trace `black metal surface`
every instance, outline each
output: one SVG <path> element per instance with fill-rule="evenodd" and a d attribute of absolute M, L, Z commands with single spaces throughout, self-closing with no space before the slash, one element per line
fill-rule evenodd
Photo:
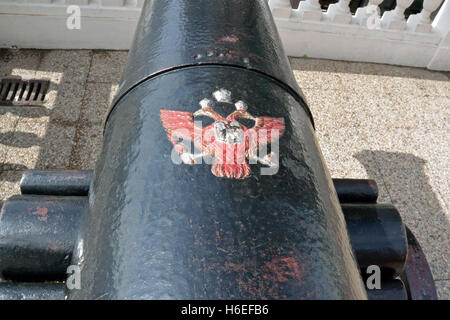
<path fill-rule="evenodd" d="M 409 298 L 413 300 L 437 300 L 437 294 L 432 274 L 424 253 L 415 237 L 408 227 L 406 227 L 406 231 L 408 243 L 408 254 L 404 270 L 402 277 L 407 287 Z"/>
<path fill-rule="evenodd" d="M 337 193 L 339 199 L 341 203 L 376 203 L 378 196 L 378 186 L 374 180 L 358 179 L 333 179 L 333 183 Z"/>
<path fill-rule="evenodd" d="M 146 2 L 117 96 L 105 125 L 103 148 L 90 191 L 89 211 L 83 224 L 74 260 L 81 264 L 82 289 L 69 292 L 70 299 L 119 299 L 124 298 L 147 299 L 300 299 L 365 299 L 366 295 L 353 254 L 337 197 L 317 145 L 310 116 L 281 45 L 270 11 L 265 1 L 196 1 L 163 0 Z M 202 99 L 211 98 L 216 90 L 228 90 L 232 97 L 232 104 L 217 98 L 213 105 L 217 117 L 225 117 L 236 110 L 234 103 L 242 99 L 248 106 L 248 112 L 265 123 L 268 119 L 281 127 L 279 170 L 275 175 L 260 175 L 261 165 L 241 165 L 230 167 L 215 164 L 177 165 L 171 159 L 172 149 L 183 152 L 172 133 L 180 123 L 195 131 L 192 121 Z M 167 113 L 185 112 L 177 121 L 166 120 Z M 246 125 L 250 129 L 254 125 L 241 122 L 239 131 Z"/>
<path fill-rule="evenodd" d="M 365 298 L 365 292 L 352 252 L 338 200 L 320 154 L 308 116 L 291 94 L 269 78 L 246 70 L 217 66 L 197 66 L 164 74 L 142 83 L 123 98 L 113 112 L 106 126 L 103 148 L 91 188 L 90 212 L 82 229 L 82 278 L 96 281 L 83 281 L 82 289 L 70 293 L 69 298 L 206 299 L 270 298 L 274 299 L 315 298 L 358 299 Z M 233 99 L 245 101 L 249 107 L 248 111 L 255 116 L 284 117 L 286 129 L 280 140 L 280 167 L 277 175 L 267 176 L 260 175 L 261 165 L 251 165 L 252 175 L 244 180 L 218 178 L 211 173 L 211 165 L 175 165 L 170 158 L 172 147 L 160 119 L 160 109 L 166 109 L 193 112 L 199 109 L 198 102 L 221 87 L 232 91 Z M 234 105 L 216 103 L 215 110 L 224 116 L 234 110 Z"/>
<path fill-rule="evenodd" d="M 347 226 L 352 246 L 356 254 L 358 263 L 364 274 L 367 267 L 371 265 L 378 265 L 386 276 L 392 276 L 401 274 L 405 264 L 408 247 L 407 248 L 406 232 L 400 216 L 397 210 L 394 206 L 386 204 L 341 204 L 347 224 Z"/>
<path fill-rule="evenodd" d="M 89 186 L 92 179 L 92 170 L 28 170 L 23 173 L 20 183 L 21 194 L 50 195 L 73 196 L 88 196 Z"/>
<path fill-rule="evenodd" d="M 0 282 L 0 300 L 64 300 L 65 291 L 65 285 L 62 283 L 27 283 L 5 282 Z"/>
<path fill-rule="evenodd" d="M 66 268 L 70 264 L 73 250 L 82 215 L 87 201 L 87 197 L 60 197 L 38 196 L 15 196 L 5 201 L 0 213 L 0 273 L 3 278 L 18 280 L 32 280 L 30 281 L 64 279 L 66 274 Z"/>
<path fill-rule="evenodd" d="M 263 74 L 276 80 L 277 84 L 286 88 L 300 103 L 300 107 L 304 108 L 312 122 L 312 116 L 304 100 L 304 96 L 296 82 L 285 54 L 274 22 L 271 13 L 265 0 L 244 1 L 240 0 L 215 1 L 207 0 L 185 1 L 173 0 L 162 0 L 158 1 L 147 1 L 143 7 L 140 20 L 137 26 L 133 45 L 129 53 L 127 64 L 117 93 L 112 104 L 112 109 L 120 99 L 134 87 L 145 80 L 165 72 L 192 66 L 213 64 L 246 69 Z"/>
<path fill-rule="evenodd" d="M 402 281 L 398 279 L 387 280 L 381 281 L 381 289 L 375 289 L 367 290 L 368 298 L 370 300 L 408 300 L 408 296 L 404 285 Z"/>
<path fill-rule="evenodd" d="M 379 234 L 374 239 L 373 234 L 368 233 L 366 238 L 350 233 L 350 238 L 356 257 L 364 260 L 368 254 L 367 250 L 367 237 L 369 237 L 372 246 L 370 256 L 372 263 L 384 267 L 390 267 L 391 261 L 386 261 L 386 241 L 380 241 L 380 237 L 384 239 L 391 239 L 396 237 L 400 237 L 396 242 L 403 240 L 395 228 L 384 228 L 385 231 L 391 234 Z M 89 177 L 92 171 L 84 172 L 60 170 L 59 172 L 54 170 L 48 171 L 30 170 L 24 174 L 24 181 L 26 177 L 40 177 L 39 181 L 49 181 L 51 188 L 55 180 L 51 177 L 57 177 L 57 182 L 62 181 L 66 182 L 64 185 L 68 194 L 73 193 L 69 190 L 83 185 L 88 189 L 90 181 Z M 377 227 L 384 224 L 386 219 L 379 219 L 377 215 L 376 217 L 366 214 L 366 206 L 357 205 L 355 210 L 348 210 L 348 206 L 343 209 L 345 218 L 353 225 L 354 230 L 368 231 L 367 224 L 373 224 Z M 337 187 L 337 191 L 342 190 L 351 190 L 351 194 L 354 199 L 361 199 L 368 194 L 366 188 L 374 185 L 374 181 L 368 181 L 364 184 L 363 181 L 351 179 L 332 179 Z M 84 214 L 85 207 L 65 201 L 66 211 L 74 217 L 81 218 Z M 66 219 L 63 223 L 68 223 L 79 224 L 80 221 Z M 25 244 L 22 240 L 21 244 L 26 250 L 32 243 Z M 361 195 L 358 195 L 358 186 L 362 186 L 361 190 Z M 70 180 L 78 182 L 73 186 L 70 185 Z M 61 277 L 64 277 L 64 269 L 61 267 Z M 76 180 L 81 176 L 86 176 L 86 179 Z M 33 210 L 34 204 L 25 211 Z M 384 210 L 384 205 L 376 205 Z M 40 186 L 36 190 L 40 192 L 42 190 Z M 394 220 L 399 218 L 394 213 Z M 43 197 L 41 197 L 41 202 L 45 202 Z M 67 206 L 72 206 L 68 211 Z M 77 210 L 81 212 L 73 214 Z M 63 234 L 60 230 L 57 234 Z M 18 219 L 17 223 L 22 223 Z M 84 184 L 79 183 L 81 180 Z M 390 250 L 396 251 L 395 248 Z M 396 257 L 397 260 L 402 258 Z M 403 254 L 397 252 L 398 255 Z M 345 216 L 346 212 L 349 215 Z M 345 188 L 340 187 L 345 186 Z"/>
<path fill-rule="evenodd" d="M 47 195 L 84 196 L 88 195 L 89 189 L 93 174 L 93 170 L 25 170 L 20 183 L 21 194 L 26 194 Z M 340 202 L 345 203 L 376 203 L 378 196 L 378 188 L 375 180 L 357 179 L 337 179 L 333 178 L 332 180 Z"/>
<path fill-rule="evenodd" d="M 394 276 L 394 272 L 383 275 L 381 289 L 366 290 L 369 300 L 406 300 L 409 296 L 410 300 L 437 299 L 434 283 L 431 272 L 421 248 L 408 228 L 407 231 L 409 248 L 405 267 L 402 276 L 404 284 L 399 280 L 386 278 Z M 384 215 L 368 215 L 367 207 L 375 207 L 359 204 L 343 204 L 345 218 L 354 229 L 366 233 L 369 224 L 378 229 L 382 225 L 386 233 L 375 238 L 371 232 L 367 233 L 365 237 L 350 232 L 350 239 L 357 257 L 366 259 L 367 254 L 367 241 L 371 240 L 371 263 L 385 268 L 391 262 L 386 260 L 386 240 L 398 237 L 398 230 L 391 227 L 386 227 L 386 215 L 390 216 L 391 220 L 398 221 L 398 216 L 396 212 L 391 210 L 386 211 L 386 205 L 376 205 L 379 211 L 385 211 Z M 64 299 L 63 285 L 59 284 L 39 283 L 18 283 L 0 282 L 0 299 Z M 39 233 L 39 242 L 65 242 L 67 238 L 55 238 L 65 236 L 65 231 L 73 226 L 79 225 L 81 217 L 84 216 L 85 207 L 79 205 L 78 200 L 87 199 L 76 197 L 70 202 L 71 197 L 56 197 L 59 202 L 64 202 L 64 210 L 60 210 L 61 213 L 70 215 L 72 219 L 62 219 L 51 233 Z M 59 181 L 64 181 L 66 190 L 70 195 L 72 187 L 69 182 L 76 181 L 73 187 L 78 188 L 82 185 L 89 189 L 91 171 L 71 171 L 63 170 L 35 171 L 31 170 L 25 174 L 30 177 L 40 177 L 40 182 L 49 180 L 50 186 Z M 373 187 L 374 182 L 370 181 L 366 182 L 352 179 L 333 179 L 338 192 L 349 188 L 356 199 L 360 199 L 368 194 L 365 186 Z M 23 275 L 17 269 L 16 261 L 6 258 L 7 264 L 13 265 L 15 279 L 25 279 L 34 281 L 44 279 L 43 274 L 47 272 L 42 265 L 33 266 L 28 260 L 28 268 L 34 268 L 32 273 L 28 271 Z M 19 257 L 18 263 L 23 265 L 23 256 L 30 252 L 30 247 L 34 247 L 36 238 L 29 234 L 28 236 L 15 239 L 17 245 L 14 250 L 15 257 Z M 63 279 L 68 262 L 52 259 L 48 262 L 53 264 L 50 269 L 60 270 L 51 274 L 51 278 Z M 32 212 L 36 210 L 36 201 L 28 201 L 19 206 L 13 203 L 8 204 L 7 215 L 11 216 L 11 205 L 15 211 L 26 212 Z M 7 219 L 11 230 L 18 230 L 23 223 L 28 224 L 27 219 Z M 24 199 L 38 199 L 47 206 L 53 201 L 55 197 L 28 197 Z M 0 254 L 0 263 L 3 255 L 8 257 L 10 250 L 2 250 Z M 42 250 L 42 257 L 47 259 L 49 254 L 46 250 Z M 357 194 L 358 186 L 362 186 L 360 195 Z M 72 252 L 72 247 L 67 247 L 66 252 Z M 76 234 L 72 233 L 74 244 L 76 239 Z M 78 179 L 87 173 L 86 179 Z M 367 277 L 364 269 L 361 273 Z M 6 243 L 3 236 L 2 244 Z M 56 181 L 50 177 L 57 177 Z M 37 187 L 38 192 L 42 189 Z M 394 242 L 402 241 L 398 239 Z"/>

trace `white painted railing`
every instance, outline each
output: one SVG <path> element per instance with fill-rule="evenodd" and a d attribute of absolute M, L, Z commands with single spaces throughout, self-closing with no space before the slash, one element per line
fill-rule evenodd
<path fill-rule="evenodd" d="M 397 0 L 395 9 L 384 13 L 381 17 L 378 6 L 383 0 L 370 0 L 366 7 L 357 9 L 355 15 L 351 14 L 349 6 L 350 0 L 341 0 L 329 6 L 327 12 L 322 12 L 318 0 L 309 0 L 301 1 L 298 9 L 293 9 L 289 0 L 268 0 L 269 4 L 288 56 L 311 57 L 340 60 L 372 62 L 422 67 L 437 70 L 450 70 L 450 0 L 445 0 L 433 22 L 429 16 L 441 5 L 443 0 L 424 0 L 423 9 L 420 13 L 410 16 L 406 21 L 404 13 L 414 0 Z"/>
<path fill-rule="evenodd" d="M 443 0 L 424 0 L 422 12 L 405 19 L 404 12 L 414 0 L 398 0 L 395 10 L 385 12 L 380 18 L 378 6 L 383 0 L 370 0 L 366 7 L 357 9 L 355 16 L 351 14 L 349 7 L 350 0 L 342 0 L 330 5 L 326 12 L 322 12 L 318 0 L 303 0 L 297 9 L 292 8 L 289 0 L 268 0 L 269 4 L 288 55 L 293 56 L 322 58 L 340 60 L 371 62 L 422 67 L 438 70 L 450 70 L 450 0 L 445 0 L 434 20 L 430 20 L 430 14 L 437 9 Z M 80 49 L 128 49 L 131 43 L 139 14 L 144 0 L 0 0 L 0 47 Z M 80 28 L 71 29 L 67 27 L 67 20 L 70 15 L 67 10 L 70 5 L 78 5 L 81 11 Z"/>
<path fill-rule="evenodd" d="M 45 49 L 128 49 L 131 44 L 136 26 L 144 0 L 0 0 L 0 47 L 36 48 Z M 80 28 L 67 28 L 68 18 L 76 12 L 68 10 L 72 4 L 80 7 Z"/>

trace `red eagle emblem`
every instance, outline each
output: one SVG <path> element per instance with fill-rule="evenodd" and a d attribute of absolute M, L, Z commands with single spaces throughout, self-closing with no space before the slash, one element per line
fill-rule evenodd
<path fill-rule="evenodd" d="M 247 110 L 247 106 L 242 100 L 235 103 L 235 111 L 224 117 L 213 110 L 213 101 L 205 99 L 199 102 L 202 108 L 193 113 L 180 111 L 166 110 L 160 110 L 160 118 L 170 140 L 184 163 L 189 164 L 195 164 L 197 159 L 207 156 L 213 157 L 211 172 L 218 177 L 241 179 L 249 177 L 251 170 L 248 160 L 252 163 L 261 163 L 270 167 L 278 167 L 278 156 L 274 151 L 261 157 L 258 155 L 261 148 L 277 141 L 285 131 L 284 118 L 260 117 L 253 117 Z M 213 93 L 214 98 L 220 102 L 231 103 L 231 93 L 224 88 Z M 205 116 L 215 120 L 211 125 L 204 127 L 198 124 L 194 119 L 199 116 Z M 192 142 L 197 149 L 201 150 L 201 154 L 192 154 L 180 140 Z M 253 120 L 255 124 L 252 128 L 248 128 L 239 122 L 240 118 Z"/>

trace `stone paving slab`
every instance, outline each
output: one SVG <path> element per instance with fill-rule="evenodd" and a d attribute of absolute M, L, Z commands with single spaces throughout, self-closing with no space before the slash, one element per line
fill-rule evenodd
<path fill-rule="evenodd" d="M 380 186 L 380 201 L 391 202 L 398 208 L 404 221 L 416 235 L 424 250 L 431 267 L 435 279 L 450 279 L 449 268 L 450 237 L 449 232 L 450 169 L 449 165 L 450 153 L 449 142 L 450 82 L 447 74 L 423 69 L 360 63 L 356 63 L 310 59 L 290 59 L 298 82 L 305 94 L 315 119 L 318 139 L 332 177 L 374 178 Z M 449 298 L 448 286 L 440 286 L 440 298 Z"/>
<path fill-rule="evenodd" d="M 439 280 L 441 281 L 436 281 L 436 287 L 439 299 L 442 300 L 450 300 L 450 280 Z"/>
<path fill-rule="evenodd" d="M 71 164 L 72 169 L 78 169 L 85 170 L 94 169 L 96 161 L 101 150 L 102 142 L 103 125 L 89 124 L 84 124 L 78 128 L 77 135 L 77 140 L 73 149 L 77 151 L 72 153 Z"/>
<path fill-rule="evenodd" d="M 0 77 L 10 77 L 19 76 L 26 79 L 34 78 L 41 59 L 41 51 L 35 50 L 0 50 Z"/>
<path fill-rule="evenodd" d="M 46 96 L 44 105 L 51 116 L 52 121 L 67 122 L 71 122 L 74 124 L 80 118 L 81 107 L 83 104 L 83 98 L 85 94 L 85 84 L 75 83 L 56 83 L 52 82 L 49 87 L 49 91 Z"/>
<path fill-rule="evenodd" d="M 125 65 L 128 52 L 126 51 L 113 51 L 95 50 L 92 57 L 91 66 L 88 78 L 88 82 L 95 82 L 114 83 L 119 81 L 121 77 L 123 69 Z"/>
<path fill-rule="evenodd" d="M 317 136 L 326 163 L 333 177 L 370 178 L 377 180 L 380 190 L 379 201 L 391 203 L 397 206 L 405 222 L 413 231 L 424 249 L 432 269 L 440 299 L 450 299 L 449 262 L 450 242 L 449 238 L 450 176 L 449 161 L 450 157 L 449 142 L 450 86 L 449 73 L 435 72 L 424 69 L 365 63 L 356 63 L 314 59 L 290 59 L 295 76 L 309 103 L 315 119 Z M 46 169 L 93 169 L 101 147 L 102 125 L 106 111 L 116 91 L 127 56 L 127 51 L 79 50 L 0 50 L 0 78 L 11 75 L 51 80 L 50 91 L 44 105 L 40 107 L 0 107 L 0 201 L 20 192 L 18 185 L 23 170 L 35 168 Z"/>
<path fill-rule="evenodd" d="M 86 84 L 86 88 L 85 97 L 83 104 L 81 115 L 81 120 L 88 123 L 93 124 L 102 124 L 105 118 L 110 105 L 114 96 L 118 88 L 118 85 L 114 83 L 99 83 L 91 82 Z"/>
<path fill-rule="evenodd" d="M 92 57 L 92 51 L 88 50 L 47 50 L 42 52 L 41 61 L 39 66 L 39 70 L 36 74 L 37 77 L 50 79 L 54 83 L 61 83 L 63 82 L 84 84 L 88 76 Z"/>

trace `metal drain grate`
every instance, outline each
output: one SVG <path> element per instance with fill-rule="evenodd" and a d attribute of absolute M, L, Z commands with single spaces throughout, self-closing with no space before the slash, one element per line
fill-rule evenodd
<path fill-rule="evenodd" d="M 1 80 L 0 85 L 0 105 L 42 105 L 45 99 L 49 86 L 49 80 L 25 80 L 14 78 L 6 78 Z"/>

